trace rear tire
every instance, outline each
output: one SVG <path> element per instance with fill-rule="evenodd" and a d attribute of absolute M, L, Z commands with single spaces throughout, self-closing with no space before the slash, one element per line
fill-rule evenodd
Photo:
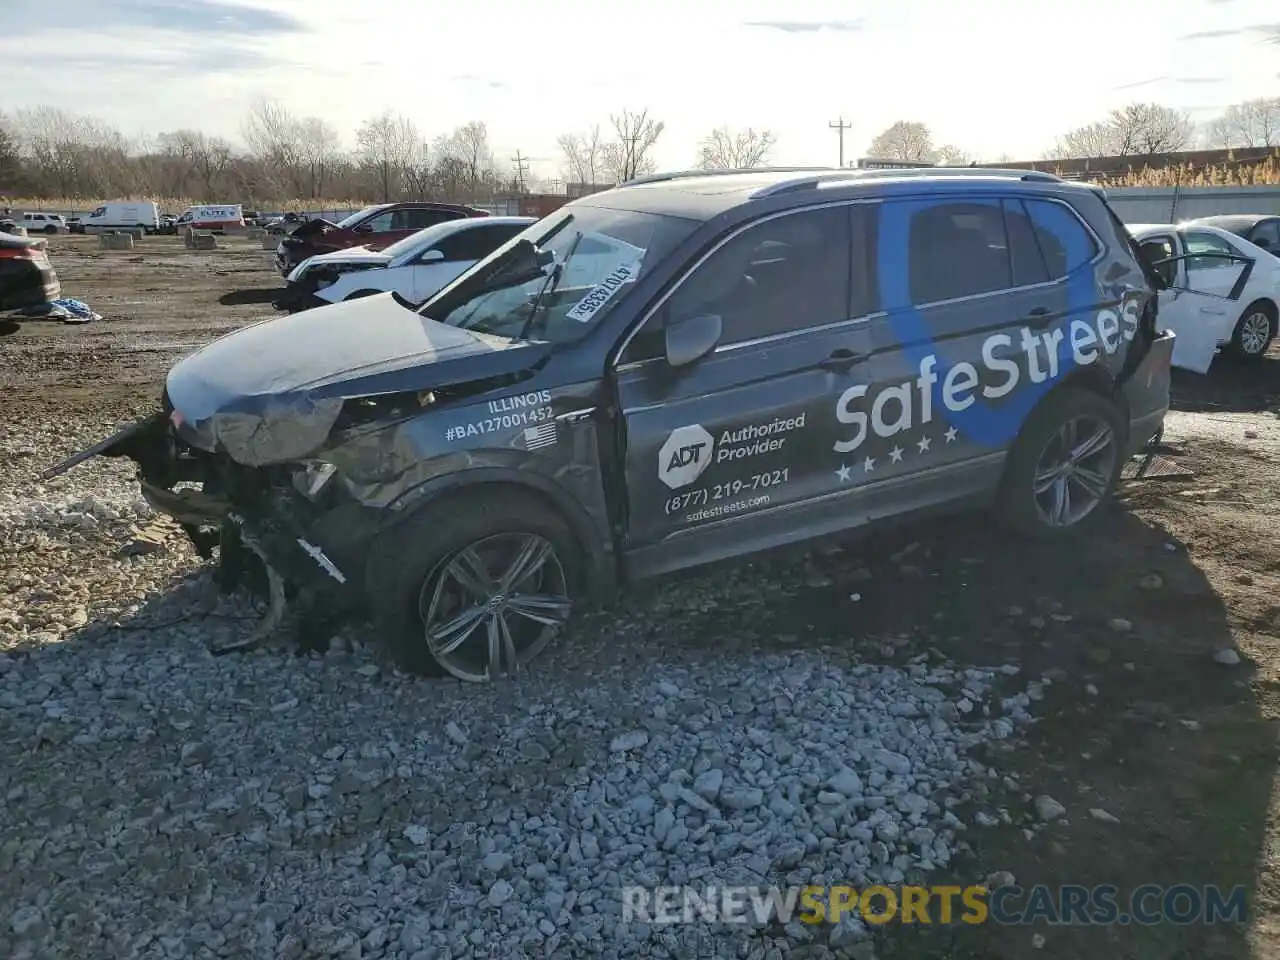
<path fill-rule="evenodd" d="M 1024 535 L 1040 538 L 1068 537 L 1094 515 L 1113 492 L 1123 467 L 1127 428 L 1117 407 L 1106 398 L 1084 389 L 1065 388 L 1053 394 L 1030 414 L 1009 454 L 997 500 L 996 515 L 1004 527 Z"/>
<path fill-rule="evenodd" d="M 58 233 L 58 228 L 54 225 L 50 224 L 43 228 L 44 233 L 52 235 Z"/>
<path fill-rule="evenodd" d="M 478 493 L 424 509 L 374 542 L 366 572 L 366 590 L 372 615 L 393 655 L 408 670 L 429 675 L 450 674 L 462 680 L 480 683 L 523 668 L 549 644 L 566 635 L 572 602 L 583 581 L 583 553 L 565 521 L 538 500 L 503 491 L 490 495 Z M 521 576 L 519 564 L 521 556 L 532 571 Z"/>
<path fill-rule="evenodd" d="M 1277 326 L 1277 310 L 1274 304 L 1265 300 L 1259 300 L 1249 305 L 1243 312 L 1234 330 L 1231 345 L 1233 354 L 1240 359 L 1250 361 L 1258 360 L 1266 354 L 1276 334 Z"/>

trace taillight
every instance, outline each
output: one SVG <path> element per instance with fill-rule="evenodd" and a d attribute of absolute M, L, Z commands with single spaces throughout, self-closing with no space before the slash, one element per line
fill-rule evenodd
<path fill-rule="evenodd" d="M 43 258 L 43 253 L 39 248 L 33 247 L 0 246 L 0 259 L 13 259 L 34 260 Z"/>

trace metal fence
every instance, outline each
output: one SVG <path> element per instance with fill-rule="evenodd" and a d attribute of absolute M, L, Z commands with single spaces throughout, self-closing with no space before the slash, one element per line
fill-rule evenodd
<path fill-rule="evenodd" d="M 1124 222 L 1129 224 L 1152 223 L 1171 223 L 1207 216 L 1237 213 L 1280 214 L 1280 186 L 1222 186 L 1224 187 L 1158 188 L 1135 187 L 1106 189 L 1106 193 L 1113 207 Z"/>

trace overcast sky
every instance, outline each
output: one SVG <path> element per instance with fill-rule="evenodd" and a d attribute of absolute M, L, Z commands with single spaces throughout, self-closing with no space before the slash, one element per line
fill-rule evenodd
<path fill-rule="evenodd" d="M 0 0 L 0 62 L 5 63 L 4 107 L 48 104 L 105 118 L 130 135 L 193 126 L 239 141 L 243 113 L 256 95 L 269 95 L 296 112 L 328 118 L 350 144 L 360 119 L 388 108 L 406 114 L 432 136 L 474 118 L 486 121 L 500 163 L 518 150 L 535 159 L 533 172 L 554 177 L 560 166 L 555 136 L 603 120 L 621 107 L 646 108 L 668 125 L 655 153 L 661 167 L 691 166 L 699 137 L 719 124 L 773 129 L 780 139 L 771 160 L 781 164 L 827 164 L 836 160 L 837 137 L 827 124 L 841 116 L 854 125 L 846 134 L 846 158 L 860 156 L 875 133 L 899 118 L 925 121 L 936 136 L 985 159 L 1037 157 L 1061 133 L 1136 99 L 1174 104 L 1201 120 L 1239 100 L 1280 94 L 1280 4 L 1273 0 L 904 0 L 874 3 L 855 0 L 656 0 L 624 5 L 561 0 L 356 0 Z"/>

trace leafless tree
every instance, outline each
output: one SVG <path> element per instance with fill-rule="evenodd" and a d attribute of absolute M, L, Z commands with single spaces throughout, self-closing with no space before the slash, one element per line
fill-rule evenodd
<path fill-rule="evenodd" d="M 557 142 L 562 152 L 564 160 L 563 176 L 566 182 L 595 186 L 599 181 L 599 177 L 603 163 L 603 145 L 600 124 L 595 124 L 582 134 L 566 133 L 557 138 Z"/>
<path fill-rule="evenodd" d="M 488 138 L 487 126 L 481 121 L 471 121 L 455 129 L 451 135 L 438 141 L 436 152 L 438 159 L 448 158 L 456 162 L 465 172 L 463 185 L 471 196 L 478 194 L 484 185 L 496 181 L 497 177 L 495 160 Z"/>
<path fill-rule="evenodd" d="M 899 120 L 876 136 L 869 147 L 869 156 L 874 158 L 924 162 L 933 162 L 936 158 L 930 129 L 926 124 L 916 121 Z"/>
<path fill-rule="evenodd" d="M 776 135 L 772 131 L 750 128 L 734 131 L 725 125 L 714 129 L 700 142 L 699 149 L 698 167 L 708 170 L 725 170 L 753 168 L 762 165 L 776 143 Z"/>
<path fill-rule="evenodd" d="M 1164 105 L 1152 103 L 1134 103 L 1111 111 L 1104 119 L 1069 132 L 1061 137 L 1051 152 L 1053 159 L 1108 157 L 1148 156 L 1182 150 L 1192 142 L 1194 135 L 1194 124 L 1185 112 Z"/>
<path fill-rule="evenodd" d="M 243 124 L 242 133 L 252 155 L 279 180 L 292 186 L 295 193 L 299 192 L 302 166 L 298 138 L 298 121 L 282 104 L 260 97 L 252 106 Z"/>
<path fill-rule="evenodd" d="M 187 129 L 162 134 L 157 137 L 157 145 L 162 155 L 169 160 L 168 167 L 172 181 L 173 195 L 186 195 L 191 177 L 199 178 L 202 197 L 208 201 L 216 200 L 217 186 L 232 160 L 232 146 L 220 137 L 206 135 L 199 131 Z"/>
<path fill-rule="evenodd" d="M 616 140 L 605 145 L 602 151 L 602 167 L 613 179 L 614 183 L 622 183 L 655 169 L 656 165 L 649 152 L 665 129 L 665 123 L 649 117 L 648 108 L 637 112 L 626 108 L 619 114 L 610 117 Z"/>
<path fill-rule="evenodd" d="M 362 163 L 375 179 L 383 202 L 389 201 L 400 186 L 405 170 L 413 164 L 421 143 L 421 138 L 415 125 L 407 118 L 387 112 L 365 120 L 357 131 L 356 139 Z"/>
<path fill-rule="evenodd" d="M 1280 97 L 1255 99 L 1232 105 L 1210 124 L 1210 136 L 1216 144 L 1225 148 L 1236 147 L 1268 147 L 1280 145 Z"/>
<path fill-rule="evenodd" d="M 967 151 L 953 144 L 945 144 L 934 150 L 934 161 L 939 164 L 949 166 L 961 166 L 969 164 L 973 158 Z"/>
<path fill-rule="evenodd" d="M 308 198 L 322 197 L 326 179 L 340 153 L 340 143 L 337 131 L 324 119 L 315 116 L 302 118 L 296 125 L 296 143 L 300 164 L 305 173 Z"/>
<path fill-rule="evenodd" d="M 9 118 L 0 112 L 0 192 L 18 190 L 22 169 L 19 141 L 11 129 Z"/>

